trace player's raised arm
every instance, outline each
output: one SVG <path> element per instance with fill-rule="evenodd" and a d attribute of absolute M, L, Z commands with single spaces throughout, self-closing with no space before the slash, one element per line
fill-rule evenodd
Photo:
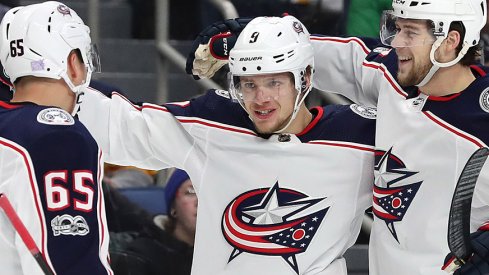
<path fill-rule="evenodd" d="M 310 40 L 313 47 L 316 66 L 315 73 L 322 76 L 314 80 L 314 85 L 319 90 L 341 94 L 356 102 L 372 106 L 376 106 L 379 89 L 373 81 L 378 73 L 382 75 L 382 71 L 377 70 L 391 49 L 380 45 L 380 40 L 372 38 L 357 38 L 351 37 L 347 38 L 312 35 Z M 191 49 L 187 57 L 186 71 L 196 79 L 203 78 L 210 78 L 228 62 L 229 52 L 234 47 L 237 37 L 249 21 L 246 17 L 216 22 L 201 31 L 194 41 Z M 393 59 L 389 55 L 388 59 Z"/>

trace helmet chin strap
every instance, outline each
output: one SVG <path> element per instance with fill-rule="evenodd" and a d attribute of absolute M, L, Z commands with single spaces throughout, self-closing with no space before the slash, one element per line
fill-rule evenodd
<path fill-rule="evenodd" d="M 79 85 L 74 85 L 73 83 L 66 73 L 67 72 L 62 72 L 61 76 L 74 94 L 75 94 L 75 104 L 73 109 L 71 113 L 72 117 L 76 115 L 82 102 L 81 97 L 84 93 L 84 88 L 88 87 L 91 77 L 91 70 L 87 69 L 87 75 L 85 81 L 84 81 Z"/>
<path fill-rule="evenodd" d="M 471 46 L 464 42 L 463 46 L 458 55 L 454 60 L 448 62 L 442 63 L 436 61 L 435 57 L 435 53 L 445 39 L 445 37 L 439 37 L 432 46 L 430 53 L 430 61 L 431 61 L 433 65 L 429 71 L 420 83 L 419 83 L 414 86 L 420 87 L 424 86 L 431 80 L 434 75 L 438 70 L 438 69 L 452 66 L 458 63 L 463 57 L 467 52 L 470 47 Z"/>
<path fill-rule="evenodd" d="M 294 109 L 287 124 L 279 130 L 278 130 L 273 133 L 281 133 L 287 129 L 295 118 L 296 118 L 298 112 L 300 108 L 300 106 L 304 101 L 308 94 L 312 89 L 312 87 L 310 84 L 309 86 L 305 92 L 303 93 L 299 92 L 297 96 L 296 97 L 294 105 Z M 302 98 L 301 96 L 302 94 Z"/>

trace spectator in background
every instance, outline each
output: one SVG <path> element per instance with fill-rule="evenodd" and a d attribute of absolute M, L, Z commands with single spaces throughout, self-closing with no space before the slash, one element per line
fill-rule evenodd
<path fill-rule="evenodd" d="M 347 35 L 352 36 L 374 37 L 378 37 L 380 28 L 380 18 L 383 10 L 387 10 L 391 8 L 392 0 L 371 0 L 367 1 L 363 0 L 350 0 L 349 8 L 347 15 L 347 25 L 346 27 Z"/>
<path fill-rule="evenodd" d="M 283 0 L 279 1 L 259 0 L 252 1 L 244 0 L 230 0 L 234 5 L 238 12 L 241 18 L 253 18 L 259 16 L 281 16 L 285 13 L 295 16 L 307 26 L 310 33 L 320 33 L 328 35 L 340 35 L 344 28 L 342 19 L 344 12 L 345 0 Z M 369 3 L 371 1 L 364 1 Z"/>
<path fill-rule="evenodd" d="M 191 271 L 195 233 L 197 212 L 197 197 L 191 181 L 187 173 L 177 168 L 170 178 L 165 188 L 165 199 L 167 203 L 168 215 L 167 219 L 155 219 L 155 221 L 160 228 L 146 227 L 133 242 L 129 244 L 127 250 L 137 255 L 148 262 L 144 271 L 139 270 L 137 274 L 146 275 L 160 274 L 181 275 L 189 275 Z"/>
<path fill-rule="evenodd" d="M 109 164 L 105 164 L 104 168 L 105 172 L 105 181 L 113 187 L 116 188 L 141 187 L 154 186 L 155 182 L 154 176 L 158 171 L 148 170 L 142 169 L 131 166 L 120 166 Z"/>

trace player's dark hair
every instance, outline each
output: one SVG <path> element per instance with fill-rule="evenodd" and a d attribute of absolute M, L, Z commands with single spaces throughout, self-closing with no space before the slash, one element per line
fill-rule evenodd
<path fill-rule="evenodd" d="M 78 49 L 73 50 L 75 53 L 77 57 L 80 61 L 81 62 L 83 62 L 83 58 L 80 50 Z"/>
<path fill-rule="evenodd" d="M 465 66 L 468 66 L 476 63 L 479 58 L 480 58 L 481 48 L 478 44 L 474 46 L 470 47 L 467 52 L 464 56 L 459 62 L 461 64 Z M 456 54 L 459 55 L 457 54 L 461 51 L 463 44 L 463 40 L 465 36 L 466 31 L 464 26 L 462 22 L 460 21 L 453 21 L 450 26 L 449 31 L 455 31 L 459 32 L 461 39 L 456 49 Z"/>

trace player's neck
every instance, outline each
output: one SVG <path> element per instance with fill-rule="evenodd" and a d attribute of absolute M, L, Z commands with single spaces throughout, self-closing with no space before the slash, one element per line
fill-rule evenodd
<path fill-rule="evenodd" d="M 297 134 L 301 133 L 310 123 L 313 117 L 311 113 L 307 108 L 304 103 L 302 103 L 298 112 L 295 118 L 287 128 L 283 131 L 284 133 Z"/>
<path fill-rule="evenodd" d="M 31 102 L 41 106 L 52 106 L 60 108 L 68 112 L 71 112 L 74 104 L 75 98 L 74 94 L 63 81 L 47 79 L 41 81 L 22 81 L 15 85 L 15 92 L 11 101 L 12 102 Z"/>
<path fill-rule="evenodd" d="M 420 87 L 420 91 L 426 95 L 435 96 L 444 96 L 460 92 L 466 89 L 475 79 L 470 67 L 461 65 L 462 64 L 457 64 L 450 67 L 444 68 L 440 68 L 429 82 L 424 86 Z"/>

